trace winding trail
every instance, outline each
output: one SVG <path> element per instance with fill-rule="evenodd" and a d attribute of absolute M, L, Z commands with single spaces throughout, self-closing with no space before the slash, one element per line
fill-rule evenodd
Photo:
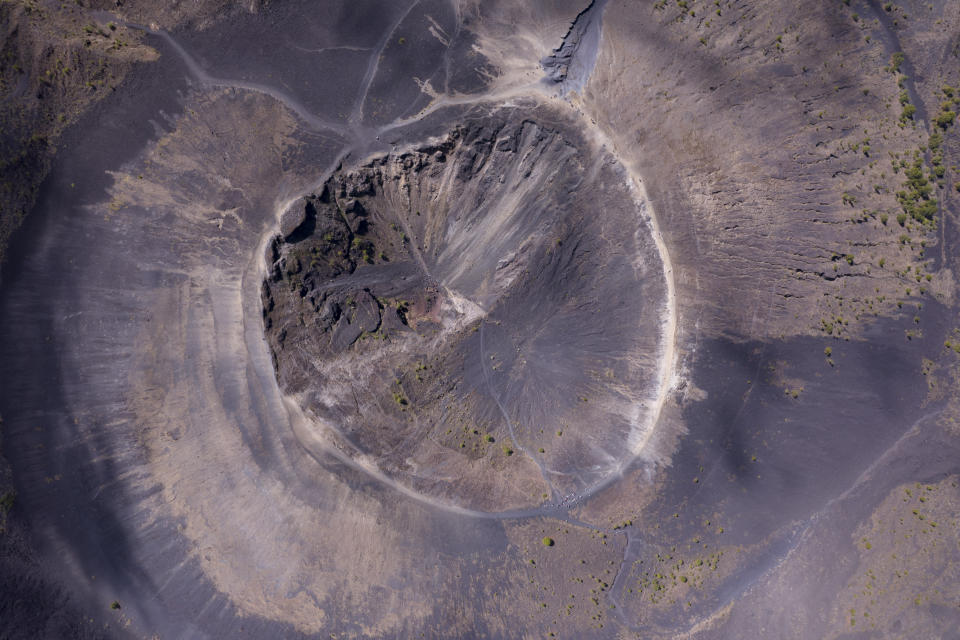
<path fill-rule="evenodd" d="M 594 124 L 592 120 L 585 117 L 589 124 L 588 128 L 594 135 L 599 143 L 610 152 L 626 172 L 639 209 L 647 212 L 647 220 L 651 227 L 653 239 L 658 250 L 667 291 L 661 323 L 663 339 L 661 346 L 660 362 L 658 375 L 659 387 L 653 408 L 647 419 L 647 429 L 634 432 L 635 439 L 632 443 L 631 449 L 634 457 L 639 456 L 647 444 L 655 426 L 659 420 L 674 382 L 674 373 L 676 365 L 676 345 L 678 330 L 678 317 L 675 280 L 672 262 L 657 217 L 654 212 L 638 171 L 626 161 L 613 139 L 598 125 Z M 631 459 L 621 464 L 621 471 L 633 460 Z"/>
<path fill-rule="evenodd" d="M 369 90 L 376 76 L 380 60 L 393 35 L 415 7 L 419 4 L 420 0 L 414 0 L 400 15 L 378 42 L 368 62 L 368 66 L 361 84 L 362 89 L 355 104 L 349 119 L 352 124 L 359 124 L 363 117 L 363 110 L 368 96 Z"/>
<path fill-rule="evenodd" d="M 317 116 L 304 105 L 292 96 L 273 87 L 258 83 L 214 77 L 205 71 L 191 54 L 170 34 L 162 30 L 155 30 L 145 26 L 132 23 L 121 23 L 128 27 L 141 31 L 160 38 L 170 46 L 182 60 L 193 77 L 202 85 L 214 87 L 224 87 L 247 90 L 267 95 L 282 103 L 311 128 L 318 131 L 328 131 L 343 137 L 349 136 L 349 129 L 342 124 L 326 120 Z"/>

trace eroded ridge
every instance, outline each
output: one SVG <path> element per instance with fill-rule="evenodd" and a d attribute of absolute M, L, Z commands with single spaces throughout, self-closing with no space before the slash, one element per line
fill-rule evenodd
<path fill-rule="evenodd" d="M 360 167 L 335 172 L 319 192 L 295 203 L 281 218 L 281 234 L 270 244 L 263 296 L 265 328 L 282 389 L 295 397 L 344 451 L 417 490 L 472 509 L 499 510 L 529 506 L 585 490 L 616 469 L 630 455 L 656 393 L 665 288 L 659 254 L 617 163 L 591 148 L 575 129 L 542 125 L 529 112 L 506 110 L 463 125 L 435 143 L 375 159 Z"/>
<path fill-rule="evenodd" d="M 558 86 L 561 94 L 571 91 L 582 91 L 589 79 L 595 65 L 599 49 L 602 31 L 602 14 L 608 0 L 594 0 L 577 16 L 561 43 L 552 53 L 541 61 L 548 83 Z"/>

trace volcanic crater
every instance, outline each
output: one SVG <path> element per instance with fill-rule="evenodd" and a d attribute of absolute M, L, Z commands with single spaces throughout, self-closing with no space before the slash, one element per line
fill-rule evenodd
<path fill-rule="evenodd" d="M 430 499 L 468 509 L 498 512 L 572 500 L 600 484 L 639 452 L 654 416 L 665 346 L 666 280 L 644 202 L 615 158 L 584 132 L 547 111 L 506 108 L 460 124 L 440 138 L 337 169 L 314 194 L 296 200 L 280 218 L 280 232 L 268 244 L 262 295 L 264 328 L 281 388 L 308 416 L 312 431 L 356 460 Z"/>

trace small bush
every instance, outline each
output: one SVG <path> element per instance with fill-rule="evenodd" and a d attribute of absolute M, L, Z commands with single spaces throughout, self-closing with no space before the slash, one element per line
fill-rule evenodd
<path fill-rule="evenodd" d="M 896 52 L 892 54 L 891 59 L 890 67 L 891 71 L 895 73 L 899 73 L 902 65 L 905 59 L 905 55 L 901 52 Z"/>
<path fill-rule="evenodd" d="M 11 510 L 14 504 L 15 499 L 16 495 L 14 491 L 10 491 L 0 496 L 0 511 L 4 514 L 8 514 Z"/>
<path fill-rule="evenodd" d="M 936 124 L 943 129 L 948 128 L 956 119 L 957 115 L 954 111 L 950 110 L 946 110 L 938 114 L 936 118 Z"/>
<path fill-rule="evenodd" d="M 554 546 L 555 542 L 552 538 L 548 537 L 544 537 L 542 540 L 543 545 L 549 547 L 550 547 Z"/>

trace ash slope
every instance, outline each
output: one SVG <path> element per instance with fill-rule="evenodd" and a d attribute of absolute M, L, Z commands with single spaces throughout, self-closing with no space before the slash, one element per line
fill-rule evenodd
<path fill-rule="evenodd" d="M 505 110 L 487 118 L 469 121 L 436 143 L 336 172 L 319 194 L 297 202 L 284 216 L 285 236 L 271 243 L 269 276 L 264 287 L 265 324 L 281 386 L 360 456 L 375 460 L 379 469 L 421 491 L 467 508 L 499 512 L 583 492 L 623 468 L 646 437 L 658 387 L 659 359 L 664 351 L 661 319 L 665 303 L 663 271 L 642 203 L 633 200 L 622 170 L 605 152 L 593 150 L 572 128 L 540 125 L 528 111 Z"/>

